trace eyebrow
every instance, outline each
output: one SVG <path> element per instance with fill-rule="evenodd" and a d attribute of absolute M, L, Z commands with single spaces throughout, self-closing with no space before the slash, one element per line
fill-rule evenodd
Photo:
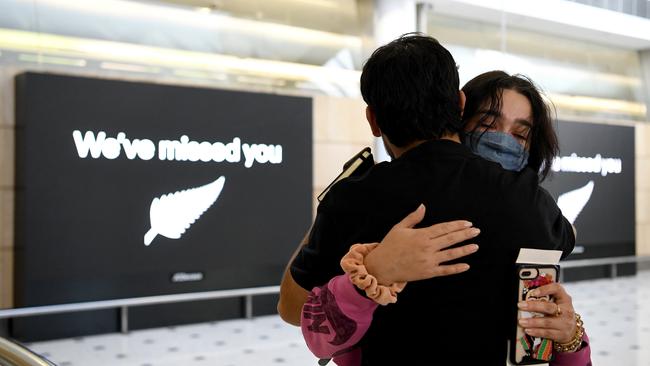
<path fill-rule="evenodd" d="M 484 109 L 482 110 L 478 110 L 477 113 L 480 113 L 488 115 L 496 116 L 500 116 L 501 114 L 500 112 L 496 111 L 488 110 Z"/>
<path fill-rule="evenodd" d="M 522 118 L 515 119 L 515 123 L 517 123 L 524 126 L 530 128 L 528 129 L 532 129 L 533 125 L 529 118 L 524 119 L 520 119 Z M 480 113 L 496 117 L 501 117 L 501 113 L 497 111 L 488 110 L 482 109 L 484 110 L 480 110 L 476 113 Z"/>
<path fill-rule="evenodd" d="M 527 119 L 516 119 L 515 122 L 524 126 L 528 127 L 529 129 L 533 127 L 532 123 Z"/>

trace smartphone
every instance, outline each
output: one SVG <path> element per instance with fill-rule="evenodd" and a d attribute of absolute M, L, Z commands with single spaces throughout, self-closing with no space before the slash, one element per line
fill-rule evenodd
<path fill-rule="evenodd" d="M 518 309 L 517 314 L 517 320 L 514 338 L 510 348 L 510 359 L 512 364 L 519 365 L 530 365 L 543 363 L 547 363 L 552 359 L 553 345 L 553 340 L 527 335 L 519 324 L 519 319 L 526 318 L 542 317 L 544 314 L 525 311 Z M 531 291 L 539 287 L 558 281 L 559 266 L 550 265 L 518 265 L 516 273 L 518 285 L 517 298 L 517 302 L 524 301 L 543 301 L 554 302 L 553 298 L 549 296 L 539 297 L 534 297 L 530 295 Z"/>
<path fill-rule="evenodd" d="M 370 148 L 366 147 L 346 162 L 343 167 L 343 171 L 326 187 L 324 191 L 319 194 L 317 198 L 319 202 L 322 200 L 334 184 L 343 179 L 348 177 L 361 175 L 370 169 L 374 164 L 374 159 Z"/>

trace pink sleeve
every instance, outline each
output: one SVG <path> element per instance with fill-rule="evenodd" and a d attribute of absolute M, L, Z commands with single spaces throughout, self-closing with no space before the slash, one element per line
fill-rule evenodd
<path fill-rule="evenodd" d="M 592 364 L 590 355 L 590 351 L 589 340 L 586 332 L 583 337 L 583 348 L 576 352 L 570 353 L 555 353 L 555 357 L 549 366 L 591 366 Z"/>
<path fill-rule="evenodd" d="M 307 301 L 302 309 L 301 324 L 302 332 L 308 347 L 318 358 L 330 358 L 342 355 L 346 353 L 359 342 L 370 326 L 374 310 L 377 308 L 378 304 L 358 293 L 346 275 L 340 275 L 331 279 L 327 285 L 320 287 L 315 287 L 310 293 Z M 342 359 L 352 355 L 352 354 L 338 358 Z"/>

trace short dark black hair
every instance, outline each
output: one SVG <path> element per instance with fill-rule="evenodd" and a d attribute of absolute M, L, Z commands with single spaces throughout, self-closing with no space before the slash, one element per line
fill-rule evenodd
<path fill-rule="evenodd" d="M 550 172 L 553 160 L 559 154 L 559 147 L 557 135 L 553 123 L 553 114 L 549 105 L 542 96 L 543 94 L 530 78 L 519 74 L 510 75 L 503 71 L 497 70 L 484 73 L 474 78 L 465 84 L 462 89 L 466 97 L 466 101 L 463 116 L 463 123 L 465 124 L 480 111 L 486 111 L 475 127 L 473 132 L 482 125 L 497 123 L 493 116 L 500 114 L 502 99 L 503 90 L 513 90 L 525 96 L 531 104 L 532 120 L 533 125 L 527 139 L 526 143 L 529 148 L 528 166 L 538 172 L 540 181 L 544 180 Z"/>
<path fill-rule="evenodd" d="M 459 133 L 462 129 L 459 101 L 459 78 L 456 64 L 451 54 L 434 38 L 418 33 L 408 33 L 374 51 L 363 67 L 360 84 L 363 99 L 375 114 L 378 126 L 391 143 L 399 147 L 403 147 L 415 141 L 437 139 L 448 133 Z"/>

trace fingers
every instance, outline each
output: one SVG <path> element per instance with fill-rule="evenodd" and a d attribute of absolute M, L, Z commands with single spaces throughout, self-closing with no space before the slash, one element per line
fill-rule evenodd
<path fill-rule="evenodd" d="M 416 210 L 412 212 L 403 219 L 399 223 L 394 226 L 401 227 L 412 228 L 416 225 L 421 222 L 424 217 L 426 209 L 424 205 L 420 204 Z"/>
<path fill-rule="evenodd" d="M 441 259 L 439 262 L 448 262 L 468 255 L 474 253 L 478 250 L 478 245 L 474 244 L 469 244 L 458 248 L 450 249 L 437 253 Z M 433 277 L 454 275 L 469 270 L 470 266 L 465 263 L 456 263 L 458 264 L 442 265 L 433 266 Z"/>
<path fill-rule="evenodd" d="M 433 272 L 433 277 L 437 277 L 453 275 L 467 271 L 471 267 L 467 264 L 463 263 L 459 263 L 457 264 L 436 266 Z"/>
<path fill-rule="evenodd" d="M 469 244 L 461 247 L 450 249 L 445 250 L 438 253 L 439 259 L 439 263 L 449 262 L 456 259 L 461 258 L 474 253 L 479 249 L 478 245 L 474 244 Z"/>
<path fill-rule="evenodd" d="M 559 297 L 566 296 L 566 293 L 563 287 L 559 283 L 553 282 L 555 283 L 548 284 L 540 287 L 532 291 L 531 296 L 540 297 L 547 295 L 552 295 L 557 298 Z"/>
<path fill-rule="evenodd" d="M 437 249 L 441 249 L 446 248 L 461 242 L 474 238 L 480 234 L 480 230 L 477 228 L 468 228 L 458 231 L 457 231 L 434 238 L 433 243 Z"/>
<path fill-rule="evenodd" d="M 558 283 L 550 283 L 552 284 L 545 285 L 533 290 L 532 296 L 537 296 L 537 297 L 549 295 L 554 297 L 556 303 L 561 305 L 562 311 L 566 311 L 570 314 L 573 314 L 574 308 L 573 310 L 572 298 L 566 291 L 562 285 Z"/>
<path fill-rule="evenodd" d="M 564 319 L 553 317 L 548 317 L 544 317 L 524 318 L 519 319 L 519 325 L 527 329 L 531 328 L 550 329 L 562 329 L 565 321 Z"/>
<path fill-rule="evenodd" d="M 551 296 L 555 298 L 555 303 L 543 301 L 527 301 L 518 303 L 518 307 L 523 310 L 530 312 L 542 313 L 548 315 L 540 318 L 527 318 L 519 320 L 519 324 L 525 328 L 525 332 L 531 336 L 546 338 L 561 342 L 567 342 L 575 333 L 575 328 L 574 311 L 571 298 L 559 283 L 552 283 L 540 287 L 530 292 L 534 297 Z M 561 314 L 558 314 L 558 309 L 561 309 Z"/>
<path fill-rule="evenodd" d="M 529 318 L 519 319 L 519 325 L 523 327 L 526 333 L 532 336 L 547 338 L 564 343 L 565 343 L 571 340 L 576 331 L 576 324 L 571 320 L 559 318 L 541 317 L 543 318 Z"/>
<path fill-rule="evenodd" d="M 542 301 L 525 301 L 519 303 L 518 306 L 521 309 L 530 312 L 542 313 L 555 316 L 558 308 L 558 305 L 552 302 Z M 568 310 L 567 308 L 563 310 Z"/>
<path fill-rule="evenodd" d="M 472 223 L 468 221 L 462 220 L 453 221 L 436 224 L 431 226 L 419 229 L 418 230 L 422 231 L 432 238 L 436 238 L 442 236 L 459 231 L 468 229 L 472 227 Z"/>

